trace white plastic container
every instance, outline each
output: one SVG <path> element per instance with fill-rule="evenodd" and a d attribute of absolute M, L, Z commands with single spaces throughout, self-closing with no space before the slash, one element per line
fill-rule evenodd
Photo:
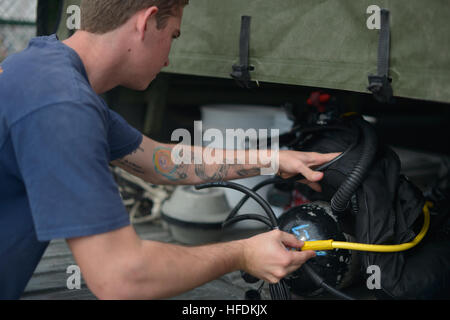
<path fill-rule="evenodd" d="M 210 189 L 198 190 L 191 186 L 178 186 L 175 190 L 170 199 L 163 204 L 161 215 L 163 220 L 166 224 L 174 239 L 182 243 L 187 244 L 196 245 L 220 241 L 223 235 L 222 224 L 229 214 L 230 209 L 223 189 L 211 188 Z"/>

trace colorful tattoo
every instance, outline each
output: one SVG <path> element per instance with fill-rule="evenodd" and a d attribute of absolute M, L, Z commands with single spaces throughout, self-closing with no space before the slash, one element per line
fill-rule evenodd
<path fill-rule="evenodd" d="M 182 180 L 187 178 L 187 167 L 185 164 L 175 165 L 172 161 L 171 154 L 173 149 L 162 147 L 160 147 L 155 149 L 153 160 L 155 171 L 166 178 L 171 181 L 175 181 Z"/>

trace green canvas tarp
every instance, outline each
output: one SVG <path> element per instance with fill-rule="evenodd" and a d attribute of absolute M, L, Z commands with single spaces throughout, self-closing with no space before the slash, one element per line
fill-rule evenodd
<path fill-rule="evenodd" d="M 247 15 L 252 17 L 250 36 L 250 64 L 256 68 L 251 74 L 254 80 L 356 91 L 367 92 L 368 75 L 377 73 L 377 54 L 379 30 L 368 28 L 367 21 L 372 22 L 372 15 L 366 12 L 370 5 L 377 5 L 390 11 L 391 21 L 391 47 L 390 70 L 394 95 L 429 100 L 450 102 L 450 3 L 446 0 L 393 0 L 389 1 L 339 0 L 282 0 L 278 1 L 258 0 L 245 1 L 239 0 L 192 0 L 185 10 L 181 38 L 174 44 L 171 56 L 170 72 L 219 77 L 230 77 L 232 65 L 239 63 L 239 40 L 241 16 Z"/>
<path fill-rule="evenodd" d="M 450 2 L 446 0 L 335 0 L 191 0 L 184 12 L 181 38 L 174 42 L 170 58 L 171 65 L 165 71 L 172 73 L 229 78 L 233 64 L 239 63 L 239 41 L 242 15 L 251 16 L 250 47 L 250 64 L 256 68 L 251 74 L 252 80 L 363 92 L 367 92 L 369 74 L 377 74 L 379 29 L 372 29 L 374 16 L 368 9 L 372 5 L 388 9 L 390 13 L 391 40 L 390 61 L 390 75 L 395 96 L 450 103 Z"/>

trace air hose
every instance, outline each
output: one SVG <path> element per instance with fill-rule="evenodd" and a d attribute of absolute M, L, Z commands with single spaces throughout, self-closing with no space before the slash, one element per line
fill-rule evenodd
<path fill-rule="evenodd" d="M 341 185 L 330 201 L 333 212 L 339 213 L 345 211 L 346 208 L 350 199 L 359 187 L 364 179 L 369 169 L 377 151 L 377 137 L 373 128 L 361 118 L 356 118 L 355 122 L 360 129 L 363 137 L 361 156 L 357 163 L 348 177 Z"/>
<path fill-rule="evenodd" d="M 204 188 L 220 187 L 237 190 L 247 195 L 256 201 L 264 210 L 269 220 L 269 226 L 273 228 L 277 228 L 278 226 L 277 219 L 275 214 L 270 206 L 267 201 L 254 191 L 248 188 L 243 186 L 236 183 L 220 181 L 221 182 L 215 182 L 203 184 L 195 186 L 196 190 L 206 189 Z M 260 220 L 258 215 L 251 214 L 247 215 L 247 219 L 251 219 Z M 262 222 L 266 223 L 267 221 L 265 218 Z"/>
<path fill-rule="evenodd" d="M 408 250 L 416 246 L 425 236 L 429 228 L 430 222 L 430 215 L 429 208 L 433 206 L 431 202 L 426 202 L 423 208 L 424 218 L 424 223 L 421 230 L 414 239 L 410 242 L 401 244 L 393 245 L 379 245 L 358 243 L 335 241 L 331 239 L 329 240 L 307 241 L 303 244 L 302 251 L 307 250 L 321 251 L 337 249 L 343 249 L 359 251 L 374 252 L 399 252 Z"/>

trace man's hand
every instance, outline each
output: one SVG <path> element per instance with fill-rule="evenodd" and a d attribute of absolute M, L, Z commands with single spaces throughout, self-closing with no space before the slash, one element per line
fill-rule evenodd
<path fill-rule="evenodd" d="M 272 283 L 276 283 L 289 274 L 295 271 L 310 258 L 315 257 L 315 251 L 293 251 L 288 248 L 294 248 L 299 249 L 305 244 L 293 235 L 277 230 L 269 232 L 261 234 L 245 240 L 242 240 L 244 245 L 242 260 L 242 270 L 258 278 Z"/>
<path fill-rule="evenodd" d="M 313 168 L 329 162 L 341 154 L 339 153 L 333 153 L 323 154 L 312 152 L 303 152 L 297 151 L 283 150 L 279 152 L 279 170 L 278 174 L 284 179 L 286 179 L 301 174 L 306 178 L 298 182 L 307 184 L 315 191 L 321 192 L 321 187 L 317 182 L 321 180 L 324 174 L 322 172 L 314 171 Z"/>

